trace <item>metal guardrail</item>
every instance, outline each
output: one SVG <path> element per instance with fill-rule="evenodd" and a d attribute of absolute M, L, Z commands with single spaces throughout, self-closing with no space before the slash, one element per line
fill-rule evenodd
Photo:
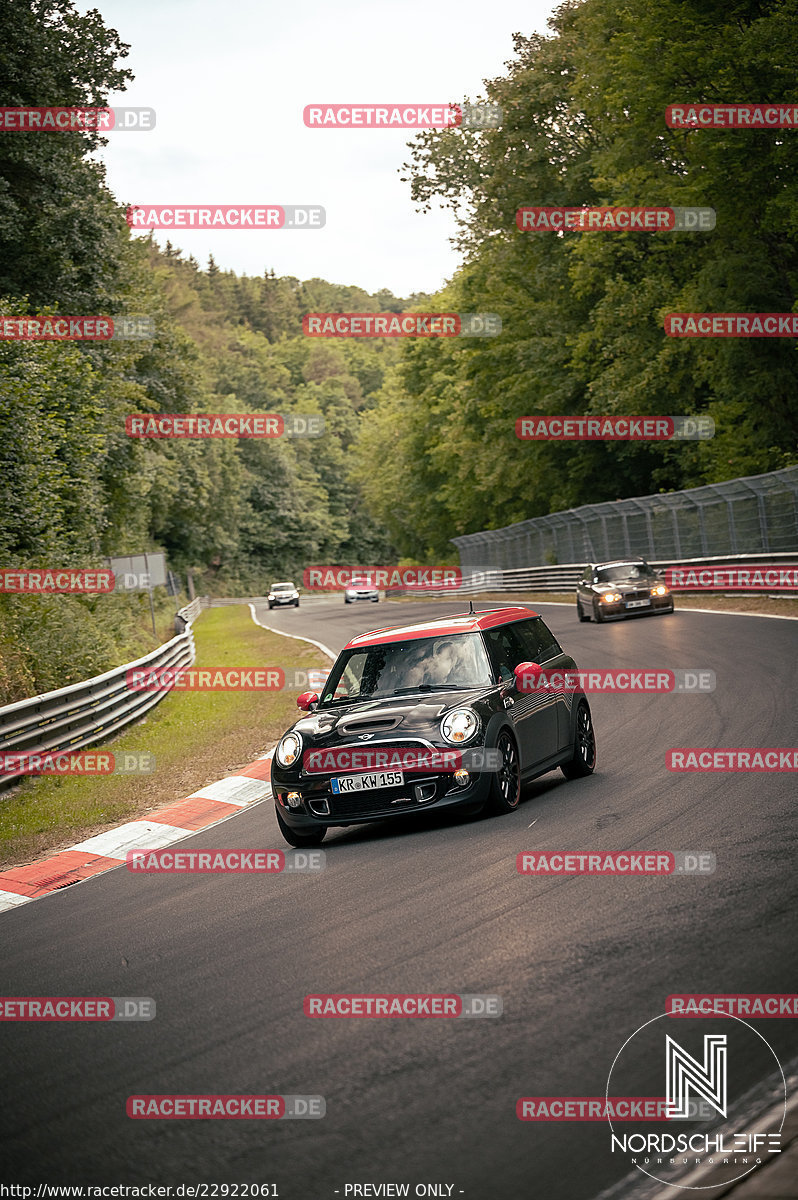
<path fill-rule="evenodd" d="M 208 607 L 211 602 L 209 597 L 200 597 L 198 596 L 186 606 L 179 610 L 179 615 L 190 624 L 195 620 L 200 613 L 203 607 Z"/>
<path fill-rule="evenodd" d="M 3 756 L 10 754 L 34 754 L 45 755 L 76 751 L 110 737 L 141 717 L 168 694 L 171 688 L 130 690 L 127 685 L 127 672 L 136 668 L 156 672 L 166 669 L 177 670 L 191 666 L 196 658 L 193 632 L 190 623 L 199 615 L 205 598 L 197 598 L 179 612 L 189 624 L 186 630 L 147 655 L 91 679 L 0 708 L 0 791 L 25 775 L 25 771 L 4 772 Z"/>
<path fill-rule="evenodd" d="M 463 571 L 462 584 L 456 589 L 391 589 L 387 595 L 413 595 L 428 598 L 450 598 L 454 600 L 463 595 L 472 595 L 484 592 L 529 592 L 574 591 L 584 569 L 584 561 L 575 563 L 507 569 L 489 569 L 481 571 Z M 673 567 L 729 565 L 783 564 L 798 563 L 798 552 L 743 555 L 729 555 L 689 559 L 649 560 L 650 565 L 658 570 Z M 779 588 L 767 588 L 767 594 L 779 594 Z M 721 589 L 724 593 L 739 590 L 728 587 Z M 796 594 L 791 591 L 782 594 Z"/>

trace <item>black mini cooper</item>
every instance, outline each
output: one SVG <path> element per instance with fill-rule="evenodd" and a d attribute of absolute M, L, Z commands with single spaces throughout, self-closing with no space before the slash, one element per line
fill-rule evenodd
<path fill-rule="evenodd" d="M 354 637 L 339 655 L 320 694 L 305 692 L 296 702 L 307 713 L 282 736 L 274 752 L 271 775 L 278 824 L 288 844 L 300 847 L 320 844 L 328 828 L 364 823 L 428 809 L 456 807 L 476 812 L 486 807 L 498 815 L 518 808 L 522 784 L 559 766 L 568 779 L 592 774 L 597 756 L 589 703 L 582 692 L 554 693 L 527 687 L 541 669 L 577 669 L 539 615 L 526 608 L 516 607 L 467 613 L 420 624 L 378 630 Z"/>
<path fill-rule="evenodd" d="M 660 574 L 641 558 L 588 565 L 584 568 L 583 577 L 577 584 L 576 595 L 577 616 L 582 623 L 592 619 L 599 623 L 614 617 L 655 613 L 672 613 L 674 609 L 673 597 Z"/>

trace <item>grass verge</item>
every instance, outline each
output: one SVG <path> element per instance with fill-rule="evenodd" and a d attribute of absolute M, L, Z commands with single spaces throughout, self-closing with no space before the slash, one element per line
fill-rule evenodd
<path fill-rule="evenodd" d="M 151 774 L 30 778 L 0 798 L 0 868 L 27 863 L 127 820 L 141 818 L 148 812 L 182 798 L 248 763 L 268 749 L 297 716 L 295 693 L 240 691 L 236 692 L 173 692 L 151 710 L 148 716 L 109 743 L 117 756 L 127 751 L 146 751 L 155 756 L 156 769 Z M 246 605 L 205 610 L 194 627 L 198 668 L 264 667 L 303 668 L 329 666 L 329 660 L 313 645 L 273 634 L 255 625 Z"/>

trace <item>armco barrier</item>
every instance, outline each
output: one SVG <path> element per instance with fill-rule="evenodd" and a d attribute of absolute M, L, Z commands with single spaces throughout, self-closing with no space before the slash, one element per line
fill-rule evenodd
<path fill-rule="evenodd" d="M 195 660 L 194 639 L 191 624 L 207 601 L 199 597 L 179 612 L 189 624 L 185 631 L 142 658 L 125 664 L 94 678 L 0 708 L 0 753 L 50 754 L 66 751 L 76 751 L 112 736 L 129 724 L 138 720 L 167 694 L 170 689 L 129 691 L 125 677 L 130 669 L 174 670 L 191 666 Z M 24 772 L 0 774 L 0 791 L 14 783 Z"/>
<path fill-rule="evenodd" d="M 391 589 L 386 596 L 413 595 L 429 598 L 445 597 L 454 600 L 464 595 L 473 595 L 485 592 L 574 592 L 586 564 L 577 563 L 506 569 L 464 570 L 461 587 L 455 589 Z M 785 552 L 748 555 L 727 555 L 702 558 L 648 561 L 657 570 L 674 567 L 773 564 L 787 565 L 798 562 L 798 553 Z M 768 589 L 768 594 L 779 594 L 779 588 Z M 736 591 L 731 588 L 723 588 L 723 593 Z M 618 561 L 624 561 L 624 555 L 618 555 Z"/>

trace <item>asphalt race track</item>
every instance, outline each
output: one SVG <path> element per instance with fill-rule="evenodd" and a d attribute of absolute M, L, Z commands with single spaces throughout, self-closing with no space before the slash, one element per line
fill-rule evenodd
<path fill-rule="evenodd" d="M 528 1124 L 514 1115 L 519 1096 L 603 1096 L 610 1066 L 621 1045 L 640 1025 L 661 1013 L 671 992 L 794 992 L 798 962 L 794 774 L 670 774 L 664 764 L 669 747 L 794 746 L 794 698 L 798 684 L 797 622 L 683 611 L 600 626 L 578 624 L 574 607 L 544 606 L 540 610 L 578 666 L 710 668 L 718 675 L 714 694 L 591 697 L 598 742 L 598 772 L 587 780 L 567 782 L 558 771 L 533 782 L 517 812 L 497 819 L 415 818 L 327 835 L 327 869 L 316 876 L 134 876 L 123 867 L 0 915 L 3 995 L 152 996 L 158 1015 L 152 1023 L 0 1023 L 0 1059 L 3 1065 L 3 1155 L 7 1177 L 26 1182 L 179 1184 L 204 1181 L 275 1183 L 285 1200 L 331 1200 L 352 1183 L 435 1183 L 468 1200 L 588 1200 L 628 1173 L 609 1153 L 604 1124 Z M 532 849 L 706 850 L 718 856 L 716 874 L 699 877 L 524 878 L 516 872 L 516 853 Z M 125 1113 L 128 1095 L 174 1093 L 321 1093 L 328 1109 L 322 1121 L 133 1121 Z M 415 992 L 495 993 L 504 1001 L 501 1019 L 308 1019 L 301 1004 L 307 992 Z M 257 614 L 269 626 L 320 640 L 336 652 L 356 631 L 463 610 L 450 602 L 345 606 L 339 599 Z M 270 801 L 182 843 L 193 848 L 283 847 Z M 766 1035 L 785 1068 L 798 1056 L 795 1020 L 769 1020 Z M 642 1071 L 625 1094 L 651 1095 L 650 1078 Z M 754 1058 L 737 1066 L 751 1088 L 760 1083 Z"/>

